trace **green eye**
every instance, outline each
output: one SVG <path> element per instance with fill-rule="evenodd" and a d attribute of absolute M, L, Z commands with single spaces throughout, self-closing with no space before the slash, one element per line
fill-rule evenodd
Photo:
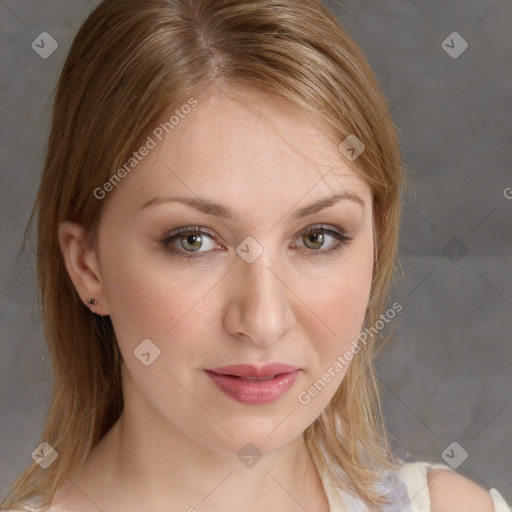
<path fill-rule="evenodd" d="M 173 254 L 175 254 L 189 258 L 201 256 L 193 256 L 193 253 L 205 253 L 215 246 L 213 242 L 214 235 L 203 228 L 191 226 L 176 229 L 167 237 L 160 241 L 166 250 Z M 211 247 L 206 247 L 207 250 L 201 250 L 207 241 L 211 243 Z"/>
<path fill-rule="evenodd" d="M 339 231 L 333 227 L 322 226 L 317 226 L 309 227 L 302 231 L 299 236 L 304 239 L 306 248 L 310 249 L 314 253 L 324 254 L 334 250 L 342 249 L 353 237 L 347 236 L 343 231 Z M 326 237 L 330 237 L 335 239 L 335 243 L 330 248 L 322 249 L 326 241 Z"/>
<path fill-rule="evenodd" d="M 201 234 L 187 234 L 180 236 L 180 243 L 183 248 L 188 251 L 192 251 L 196 252 L 200 249 L 203 243 Z"/>
<path fill-rule="evenodd" d="M 321 232 L 315 231 L 308 235 L 304 238 L 306 242 L 306 246 L 311 249 L 320 249 L 321 247 L 324 243 L 324 234 Z"/>

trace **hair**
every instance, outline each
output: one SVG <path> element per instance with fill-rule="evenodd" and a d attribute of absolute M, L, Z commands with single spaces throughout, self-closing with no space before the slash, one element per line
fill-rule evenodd
<path fill-rule="evenodd" d="M 123 410 L 121 357 L 110 317 L 91 316 L 68 276 L 58 241 L 58 225 L 65 220 L 82 224 L 92 247 L 97 247 L 97 231 L 104 203 L 93 192 L 127 161 L 162 114 L 213 83 L 239 86 L 244 83 L 258 86 L 294 103 L 320 122 L 339 143 L 352 133 L 365 144 L 365 150 L 349 165 L 365 178 L 372 190 L 374 225 L 374 260 L 370 298 L 365 314 L 365 325 L 373 326 L 386 306 L 396 264 L 404 174 L 396 128 L 389 114 L 388 102 L 365 56 L 331 12 L 318 0 L 120 0 L 104 0 L 93 10 L 76 34 L 62 69 L 55 93 L 51 124 L 40 185 L 23 240 L 24 247 L 37 212 L 37 283 L 45 338 L 54 373 L 51 401 L 41 438 L 57 450 L 58 460 L 44 470 L 34 461 L 13 482 L 0 507 L 25 509 L 25 501 L 37 495 L 47 508 L 59 486 L 84 464 L 93 448 L 116 422 Z M 371 336 L 351 363 L 343 380 L 327 407 L 304 432 L 305 443 L 315 463 L 327 468 L 335 482 L 376 510 L 390 501 L 378 491 L 377 483 L 386 470 L 395 471 L 401 462 L 392 452 L 380 401 L 380 389 L 373 361 L 387 336 Z M 336 467 L 345 474 L 343 481 Z"/>

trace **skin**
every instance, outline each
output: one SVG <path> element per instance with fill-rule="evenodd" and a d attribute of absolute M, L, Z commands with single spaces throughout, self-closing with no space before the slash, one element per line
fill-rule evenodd
<path fill-rule="evenodd" d="M 68 509 L 115 511 L 236 511 L 328 511 L 323 485 L 305 447 L 302 434 L 324 409 L 344 378 L 348 365 L 307 405 L 299 404 L 298 394 L 312 385 L 344 353 L 362 329 L 372 278 L 373 246 L 372 193 L 366 182 L 343 160 L 335 142 L 327 137 L 303 111 L 270 93 L 254 88 L 211 87 L 197 97 L 198 104 L 104 201 L 97 251 L 85 244 L 82 226 L 63 222 L 58 234 L 68 274 L 85 304 L 90 296 L 99 302 L 90 308 L 98 314 L 111 316 L 125 364 L 123 387 L 125 409 L 120 419 L 93 451 L 83 472 L 74 476 L 57 492 L 54 503 Z M 280 361 L 302 368 L 292 389 L 271 404 L 243 405 L 220 391 L 202 369 L 243 363 L 259 365 Z M 199 226 L 213 231 L 214 239 L 203 236 L 199 259 L 182 257 L 166 250 L 161 240 L 181 226 Z M 142 207 L 149 199 L 166 194 L 204 198 L 227 206 L 240 218 L 236 221 L 220 218 L 175 202 Z M 309 232 L 301 236 L 301 230 L 323 224 L 354 237 L 338 251 L 321 252 L 337 245 L 337 240 L 324 231 L 324 241 L 307 244 Z M 356 194 L 362 203 L 347 198 L 304 218 L 294 218 L 295 210 L 334 193 Z M 160 356 L 146 367 L 133 354 L 143 339 L 150 339 L 160 350 Z M 264 250 L 251 264 L 237 255 L 236 247 L 250 235 Z M 264 456 L 249 469 L 235 455 L 248 442 L 255 444 Z M 186 256 L 197 254 L 183 248 L 179 238 L 171 245 Z"/>

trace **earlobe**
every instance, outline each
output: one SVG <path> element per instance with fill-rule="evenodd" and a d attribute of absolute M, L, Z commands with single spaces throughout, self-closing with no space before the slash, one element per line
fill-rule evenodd
<path fill-rule="evenodd" d="M 87 246 L 84 229 L 79 224 L 66 221 L 60 224 L 58 232 L 59 243 L 65 266 L 68 274 L 75 288 L 83 303 L 93 312 L 102 316 L 109 314 L 107 301 L 104 292 L 102 277 L 98 261 L 97 253 L 95 249 Z"/>

